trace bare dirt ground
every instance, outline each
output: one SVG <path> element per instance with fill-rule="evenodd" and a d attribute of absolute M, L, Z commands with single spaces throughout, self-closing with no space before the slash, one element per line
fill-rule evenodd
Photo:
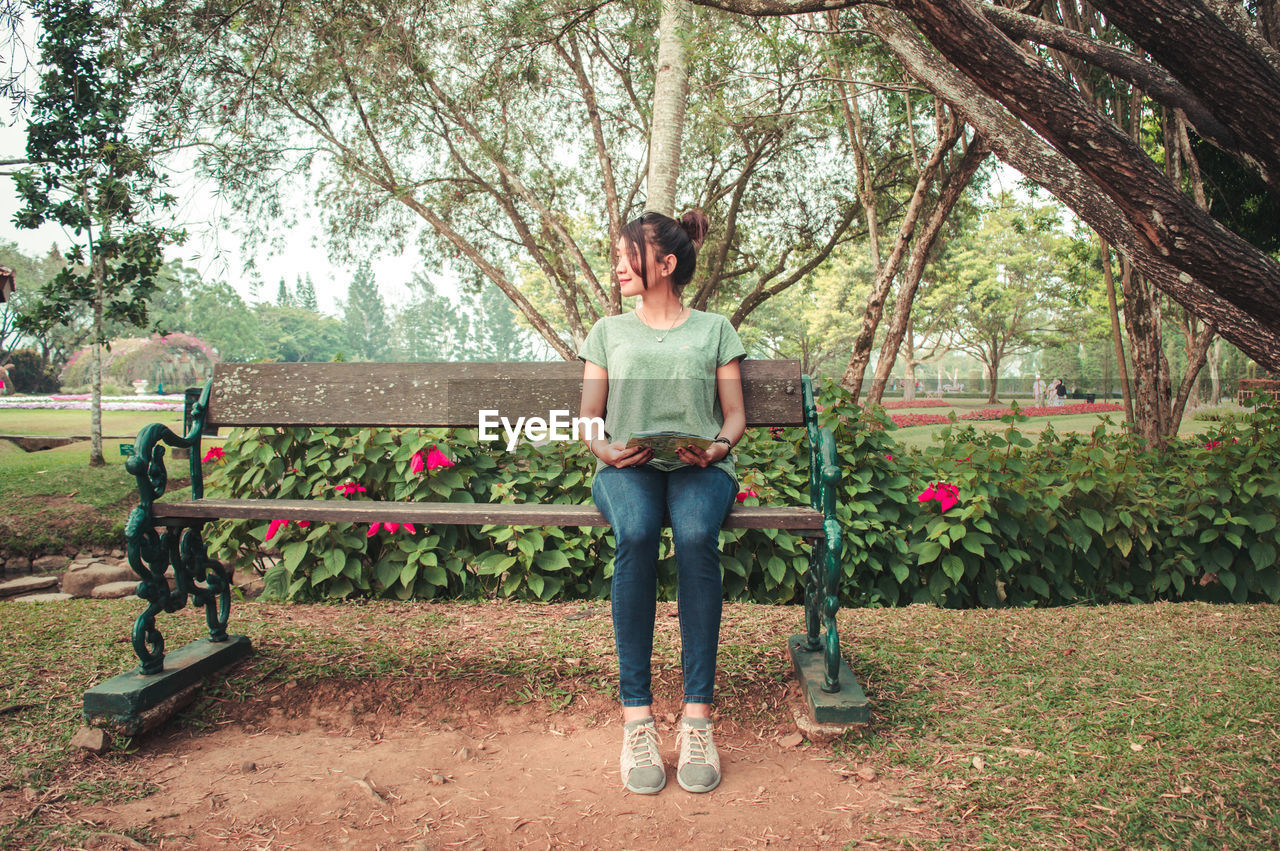
<path fill-rule="evenodd" d="M 121 770 L 158 786 L 152 795 L 122 804 L 86 806 L 71 817 L 100 826 L 99 846 L 136 847 L 116 831 L 145 825 L 163 848 L 409 848 L 737 848 L 900 847 L 942 835 L 937 822 L 914 797 L 923 792 L 883 776 L 867 779 L 834 755 L 833 745 L 797 744 L 793 724 L 752 730 L 722 718 L 715 729 L 724 767 L 722 784 L 713 792 L 696 796 L 681 789 L 674 778 L 676 706 L 656 706 L 669 783 L 657 796 L 637 796 L 622 790 L 617 766 L 621 737 L 616 705 L 601 694 L 582 693 L 558 712 L 541 699 L 514 706 L 487 693 L 401 680 L 356 685 L 341 682 L 289 687 L 236 707 L 233 714 L 210 729 L 187 729 L 151 737 Z"/>

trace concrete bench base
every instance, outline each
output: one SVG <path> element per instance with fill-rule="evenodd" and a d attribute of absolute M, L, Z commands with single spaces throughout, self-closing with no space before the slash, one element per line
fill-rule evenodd
<path fill-rule="evenodd" d="M 84 716 L 87 724 L 108 729 L 120 735 L 133 736 L 157 726 L 188 702 L 194 695 L 195 686 L 207 677 L 234 664 L 250 654 L 252 642 L 244 635 L 230 635 L 227 641 L 213 642 L 207 639 L 200 639 L 165 655 L 165 671 L 154 675 L 144 675 L 136 669 L 108 680 L 86 691 L 84 695 Z"/>
<path fill-rule="evenodd" d="M 812 651 L 804 650 L 808 637 L 802 634 L 791 637 L 788 641 L 788 648 L 794 671 L 815 722 L 822 725 L 870 724 L 870 706 L 867 698 L 848 665 L 841 657 L 839 677 L 840 691 L 828 694 L 822 690 L 825 668 L 823 650 Z"/>

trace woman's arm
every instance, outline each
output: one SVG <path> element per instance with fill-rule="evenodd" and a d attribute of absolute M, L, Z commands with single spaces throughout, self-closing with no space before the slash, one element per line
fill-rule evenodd
<path fill-rule="evenodd" d="M 605 412 L 608 393 L 608 373 L 604 368 L 587 360 L 584 369 L 583 388 L 578 416 L 586 418 L 597 417 L 603 420 Z M 615 467 L 632 466 L 645 463 L 652 458 L 653 452 L 649 447 L 634 447 L 628 448 L 622 443 L 610 444 L 607 439 L 589 439 L 585 441 L 590 450 L 605 463 Z"/>
<path fill-rule="evenodd" d="M 718 436 L 726 438 L 735 446 L 745 432 L 746 421 L 739 360 L 735 359 L 716 369 L 716 386 L 724 422 Z M 694 446 L 677 448 L 677 456 L 687 463 L 703 467 L 716 463 L 728 455 L 732 447 L 717 441 L 704 451 Z"/>

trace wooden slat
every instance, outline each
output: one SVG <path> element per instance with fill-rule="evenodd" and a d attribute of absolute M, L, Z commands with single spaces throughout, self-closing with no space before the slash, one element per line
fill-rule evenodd
<path fill-rule="evenodd" d="M 384 501 L 334 500 L 203 499 L 176 503 L 155 503 L 153 507 L 156 518 L 211 519 L 305 520 L 361 523 L 384 522 L 461 525 L 608 526 L 603 517 L 593 505 L 528 504 L 413 503 Z M 723 528 L 772 528 L 792 530 L 821 530 L 822 513 L 806 508 L 764 506 L 733 506 Z"/>
<path fill-rule="evenodd" d="M 546 417 L 551 410 L 566 410 L 576 417 L 581 396 L 583 367 L 580 361 L 545 363 L 284 363 L 216 364 L 207 421 L 210 427 L 245 426 L 310 426 L 477 427 L 480 409 L 494 409 L 514 423 L 517 417 Z M 748 426 L 787 426 L 803 424 L 800 363 L 794 360 L 746 361 L 741 362 Z"/>

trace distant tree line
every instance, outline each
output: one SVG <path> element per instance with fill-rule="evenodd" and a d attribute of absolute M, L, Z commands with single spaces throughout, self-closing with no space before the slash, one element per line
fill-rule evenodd
<path fill-rule="evenodd" d="M 518 322 L 509 301 L 491 284 L 453 298 L 439 292 L 427 275 L 414 276 L 408 298 L 388 305 L 369 263 L 358 265 L 335 317 L 319 311 L 313 281 L 299 277 L 292 286 L 281 279 L 274 300 L 247 300 L 226 281 L 204 279 L 197 271 L 177 260 L 162 267 L 157 288 L 149 303 L 150 331 L 160 333 L 182 332 L 197 337 L 213 348 L 221 361 L 326 361 L 525 360 L 546 358 L 546 352 Z M 0 264 L 16 269 L 20 289 L 0 313 L 0 361 L 13 360 L 12 352 L 29 349 L 49 374 L 57 375 L 73 354 L 91 340 L 89 320 L 55 325 L 40 333 L 19 333 L 16 320 L 39 301 L 39 288 L 57 275 L 66 262 L 56 250 L 42 257 L 28 257 L 13 243 L 0 241 Z M 127 322 L 106 322 L 105 338 L 137 337 L 141 330 Z"/>

